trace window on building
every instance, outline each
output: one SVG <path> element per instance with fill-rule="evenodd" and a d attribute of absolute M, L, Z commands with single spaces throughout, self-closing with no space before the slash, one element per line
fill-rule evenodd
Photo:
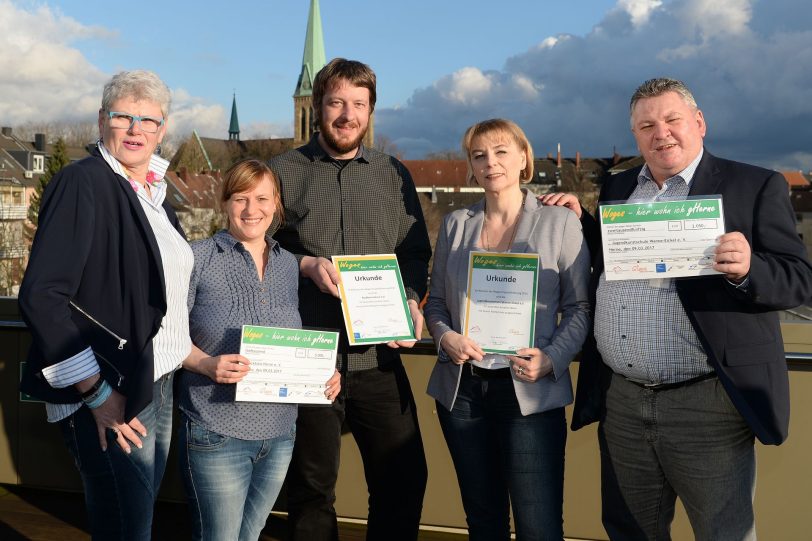
<path fill-rule="evenodd" d="M 45 169 L 45 157 L 42 155 L 33 155 L 33 171 L 36 173 L 44 173 Z"/>
<path fill-rule="evenodd" d="M 24 188 L 20 186 L 4 185 L 0 185 L 0 205 L 5 206 L 20 206 L 24 205 Z"/>

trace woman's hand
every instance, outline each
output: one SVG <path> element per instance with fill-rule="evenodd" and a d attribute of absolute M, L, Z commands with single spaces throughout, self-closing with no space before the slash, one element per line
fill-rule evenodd
<path fill-rule="evenodd" d="M 534 382 L 542 378 L 551 373 L 553 368 L 551 359 L 544 352 L 537 348 L 522 348 L 517 351 L 517 355 L 508 357 L 513 364 L 512 369 L 519 380 L 527 382 Z"/>
<path fill-rule="evenodd" d="M 325 389 L 324 393 L 326 397 L 332 401 L 335 401 L 339 394 L 341 389 L 341 376 L 339 372 L 335 369 L 334 373 L 329 380 L 325 383 Z"/>
<path fill-rule="evenodd" d="M 193 344 L 190 353 L 183 362 L 183 368 L 192 372 L 204 375 L 217 383 L 236 383 L 242 380 L 250 369 L 250 360 L 238 354 L 231 354 L 216 356 L 210 356 L 195 345 Z"/>
<path fill-rule="evenodd" d="M 100 444 L 103 451 L 107 450 L 106 429 L 111 429 L 116 435 L 116 441 L 120 448 L 127 454 L 131 453 L 130 443 L 141 449 L 142 445 L 140 437 L 146 437 L 147 433 L 146 429 L 137 418 L 133 418 L 129 424 L 124 422 L 124 413 L 126 398 L 113 389 L 110 395 L 100 407 L 90 410 L 96 422 Z"/>
<path fill-rule="evenodd" d="M 226 384 L 231 384 L 236 383 L 242 380 L 250 369 L 250 360 L 243 356 L 238 354 L 228 354 L 211 357 L 205 357 L 199 360 L 197 366 L 197 370 L 193 369 L 192 370 L 205 375 L 217 383 Z"/>
<path fill-rule="evenodd" d="M 460 365 L 470 360 L 474 360 L 481 361 L 485 353 L 475 341 L 456 332 L 449 331 L 441 337 L 441 347 L 447 354 L 451 361 L 458 365 Z"/>

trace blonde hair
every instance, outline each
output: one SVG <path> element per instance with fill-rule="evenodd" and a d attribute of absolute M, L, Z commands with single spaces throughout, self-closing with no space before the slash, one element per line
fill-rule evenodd
<path fill-rule="evenodd" d="M 273 189 L 274 217 L 274 222 L 284 223 L 284 214 L 281 200 L 280 187 L 278 180 L 271 169 L 266 163 L 256 159 L 244 159 L 233 164 L 225 173 L 219 196 L 220 209 L 225 215 L 225 204 L 234 194 L 247 192 L 253 189 L 265 178 L 269 178 Z M 228 227 L 228 216 L 226 215 L 226 222 Z"/>
<path fill-rule="evenodd" d="M 475 138 L 486 135 L 493 136 L 506 136 L 516 144 L 526 157 L 526 165 L 520 175 L 520 181 L 527 184 L 533 179 L 534 163 L 534 156 L 532 146 L 522 129 L 514 122 L 504 119 L 490 119 L 475 124 L 468 128 L 463 136 L 461 145 L 467 161 L 467 172 L 466 183 L 470 186 L 475 186 L 476 182 L 471 161 L 471 146 Z"/>

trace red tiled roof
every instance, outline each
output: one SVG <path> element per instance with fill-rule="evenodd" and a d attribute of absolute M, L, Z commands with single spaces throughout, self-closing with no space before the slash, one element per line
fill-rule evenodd
<path fill-rule="evenodd" d="M 411 174 L 416 187 L 423 187 L 442 186 L 446 187 L 455 186 L 466 186 L 467 163 L 463 160 L 404 160 L 403 163 Z"/>
<path fill-rule="evenodd" d="M 781 172 L 791 188 L 810 188 L 810 183 L 803 174 L 802 172 L 798 171 L 783 171 Z"/>
<path fill-rule="evenodd" d="M 166 179 L 178 193 L 179 192 L 192 208 L 217 208 L 217 192 L 222 181 L 221 175 L 219 171 L 211 172 L 205 172 L 197 174 L 190 173 L 184 168 L 178 171 L 168 171 L 166 175 Z"/>

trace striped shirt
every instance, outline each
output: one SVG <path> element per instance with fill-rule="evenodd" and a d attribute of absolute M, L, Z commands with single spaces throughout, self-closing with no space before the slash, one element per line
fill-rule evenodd
<path fill-rule="evenodd" d="M 644 383 L 677 383 L 712 372 L 707 356 L 678 296 L 675 280 L 669 279 L 607 281 L 603 272 L 598 286 L 594 327 L 595 338 L 604 362 L 615 372 L 629 379 Z M 699 155 L 681 172 L 665 180 L 661 189 L 654 181 L 646 165 L 638 175 L 638 183 L 628 201 L 684 200 L 688 196 L 690 185 L 704 151 L 700 151 Z"/>
<path fill-rule="evenodd" d="M 130 181 L 138 196 L 140 203 L 155 236 L 159 248 L 166 287 L 167 312 L 153 341 L 155 381 L 178 368 L 191 349 L 186 302 L 194 256 L 188 244 L 171 223 L 162 205 L 166 195 L 167 183 L 163 180 L 169 162 L 154 154 L 150 159 L 149 169 L 155 181 L 151 186 L 151 198 L 140 184 Z M 89 347 L 70 358 L 43 369 L 43 375 L 53 388 L 64 388 L 99 373 L 99 366 L 93 350 Z M 70 415 L 80 408 L 82 402 L 68 404 L 45 404 L 49 422 L 56 422 Z M 113 171 L 129 181 L 123 167 L 107 150 L 100 141 L 97 146 L 103 158 Z"/>

